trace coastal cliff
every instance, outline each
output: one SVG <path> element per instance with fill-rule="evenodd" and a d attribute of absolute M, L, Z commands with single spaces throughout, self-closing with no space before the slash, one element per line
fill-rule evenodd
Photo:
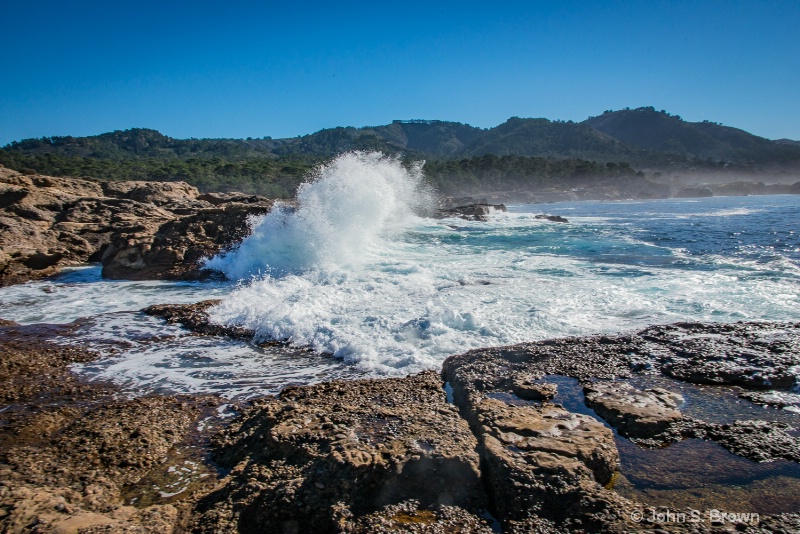
<path fill-rule="evenodd" d="M 62 178 L 38 175 L 25 175 L 0 166 L 0 287 L 52 275 L 64 267 L 102 261 L 104 277 L 115 279 L 197 279 L 205 276 L 198 261 L 215 254 L 244 237 L 248 217 L 267 213 L 274 201 L 260 196 L 237 194 L 202 194 L 194 187 L 182 182 L 101 182 L 76 178 Z"/>

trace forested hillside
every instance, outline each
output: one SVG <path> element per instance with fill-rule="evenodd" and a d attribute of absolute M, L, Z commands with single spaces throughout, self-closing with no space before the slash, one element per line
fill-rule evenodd
<path fill-rule="evenodd" d="M 20 140 L 0 149 L 0 164 L 16 170 L 59 176 L 81 176 L 111 180 L 145 180 L 186 181 L 206 191 L 237 190 L 277 197 L 291 197 L 305 176 L 316 164 L 348 150 L 377 150 L 397 156 L 407 162 L 425 160 L 427 178 L 443 192 L 552 187 L 637 175 L 726 173 L 740 180 L 743 173 L 753 177 L 781 175 L 781 182 L 800 181 L 800 144 L 790 140 L 773 141 L 708 121 L 693 123 L 652 107 L 603 112 L 580 123 L 539 118 L 512 118 L 493 128 L 482 129 L 456 122 L 428 120 L 397 120 L 387 125 L 360 128 L 338 127 L 287 139 L 174 139 L 154 130 L 137 128 L 86 137 L 67 136 Z"/>

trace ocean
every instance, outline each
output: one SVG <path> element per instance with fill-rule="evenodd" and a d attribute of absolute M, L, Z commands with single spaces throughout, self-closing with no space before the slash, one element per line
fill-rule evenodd
<path fill-rule="evenodd" d="M 74 371 L 87 379 L 113 382 L 131 395 L 150 393 L 214 393 L 237 400 L 279 391 L 284 386 L 337 378 L 401 375 L 440 367 L 445 357 L 474 349 L 556 337 L 637 330 L 650 325 L 686 321 L 800 321 L 800 196 L 768 196 L 513 205 L 490 214 L 486 222 L 424 217 L 433 200 L 423 185 L 421 169 L 406 169 L 394 160 L 374 154 L 348 154 L 321 169 L 315 179 L 300 190 L 298 209 L 280 208 L 250 222 L 250 236 L 237 249 L 208 260 L 207 265 L 228 275 L 230 282 L 143 282 L 102 280 L 98 265 L 71 269 L 54 278 L 0 289 L 0 317 L 23 323 L 72 323 L 58 342 L 88 344 L 104 354 L 99 360 L 74 366 Z M 247 327 L 255 332 L 254 343 L 194 335 L 139 311 L 155 303 L 191 303 L 212 298 L 223 300 L 211 313 L 216 322 Z M 289 347 L 260 347 L 257 342 L 275 339 L 289 341 Z M 539 214 L 561 215 L 568 224 L 535 218 Z"/>

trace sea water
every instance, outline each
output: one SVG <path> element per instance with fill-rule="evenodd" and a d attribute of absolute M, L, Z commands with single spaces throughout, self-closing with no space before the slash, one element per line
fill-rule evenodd
<path fill-rule="evenodd" d="M 280 206 L 267 215 L 250 220 L 250 236 L 238 247 L 206 262 L 232 279 L 227 283 L 130 282 L 101 280 L 97 266 L 70 271 L 56 278 L 0 289 L 0 317 L 24 323 L 80 321 L 61 342 L 89 344 L 105 354 L 97 361 L 75 366 L 75 371 L 89 379 L 112 381 L 131 393 L 162 392 L 213 393 L 240 398 L 274 392 L 287 385 L 340 377 L 402 375 L 440 366 L 445 357 L 472 349 L 562 336 L 624 331 L 679 321 L 798 320 L 800 299 L 800 197 L 792 195 L 518 205 L 490 213 L 486 222 L 429 218 L 432 196 L 425 188 L 421 168 L 405 169 L 399 162 L 378 154 L 346 154 L 319 169 L 298 194 L 298 207 Z M 210 311 L 215 322 L 246 327 L 255 333 L 254 343 L 196 336 L 138 312 L 154 303 L 188 303 L 218 297 L 223 302 Z M 255 343 L 276 339 L 290 342 L 288 348 L 261 348 Z M 543 213 L 565 216 L 569 223 L 556 223 L 535 217 Z"/>

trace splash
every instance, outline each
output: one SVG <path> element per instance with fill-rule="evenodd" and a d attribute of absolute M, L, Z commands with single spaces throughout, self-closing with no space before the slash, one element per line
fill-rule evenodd
<path fill-rule="evenodd" d="M 296 208 L 283 203 L 267 214 L 250 220 L 251 234 L 235 251 L 207 260 L 205 267 L 223 272 L 231 281 L 256 277 L 295 274 L 313 269 L 328 269 L 356 265 L 388 239 L 415 224 L 418 217 L 414 214 L 432 207 L 432 196 L 425 186 L 420 164 L 407 169 L 397 159 L 374 152 L 352 152 L 341 155 L 329 163 L 318 168 L 310 181 L 303 184 L 298 191 Z"/>
<path fill-rule="evenodd" d="M 214 322 L 254 330 L 256 341 L 282 339 L 294 346 L 336 356 L 363 372 L 398 375 L 439 367 L 446 357 L 473 349 L 554 337 L 643 328 L 647 325 L 683 321 L 783 320 L 797 316 L 797 273 L 771 257 L 795 262 L 795 249 L 781 248 L 755 258 L 765 262 L 746 266 L 736 261 L 747 237 L 752 245 L 776 247 L 773 237 L 751 232 L 740 238 L 728 234 L 729 219 L 695 216 L 687 224 L 674 216 L 686 211 L 686 203 L 653 203 L 623 209 L 617 204 L 578 204 L 569 225 L 548 223 L 536 218 L 538 207 L 524 207 L 491 214 L 488 221 L 440 220 L 414 216 L 414 208 L 424 203 L 418 170 L 407 171 L 395 160 L 376 154 L 351 153 L 320 169 L 314 180 L 301 189 L 297 210 L 284 209 L 255 221 L 252 234 L 239 249 L 211 261 L 239 283 L 211 313 Z M 777 208 L 739 216 L 750 218 L 747 228 L 763 228 L 766 221 L 789 241 L 795 229 L 779 220 L 796 220 L 796 206 L 790 203 L 784 208 L 790 216 L 775 215 Z M 705 201 L 710 207 L 729 206 L 733 201 Z M 696 228 L 695 221 L 713 226 Z M 746 207 L 758 208 L 751 199 Z"/>

